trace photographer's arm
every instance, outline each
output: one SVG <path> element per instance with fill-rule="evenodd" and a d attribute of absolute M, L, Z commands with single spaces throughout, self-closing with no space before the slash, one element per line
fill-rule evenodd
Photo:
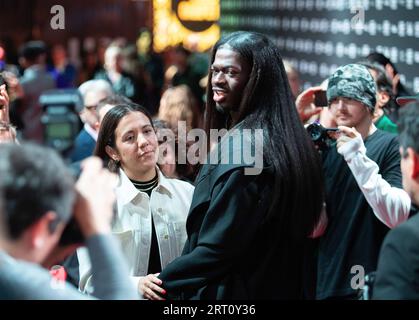
<path fill-rule="evenodd" d="M 304 123 L 309 120 L 312 116 L 320 113 L 324 109 L 321 107 L 316 107 L 314 103 L 315 98 L 315 94 L 317 91 L 321 91 L 324 89 L 321 87 L 311 87 L 301 93 L 297 98 L 295 103 L 297 111 L 299 115 L 301 121 Z"/>
<path fill-rule="evenodd" d="M 94 296 L 101 299 L 138 299 L 138 295 L 131 281 L 124 257 L 117 241 L 112 237 L 110 224 L 113 213 L 112 207 L 115 197 L 113 188 L 116 182 L 116 176 L 102 168 L 102 162 L 96 158 L 90 158 L 82 163 L 83 171 L 80 178 L 77 183 L 76 187 L 79 195 L 75 211 L 75 215 L 82 232 L 86 239 L 86 244 L 89 252 L 92 268 L 92 279 L 94 287 Z"/>
<path fill-rule="evenodd" d="M 361 135 L 353 128 L 339 127 L 345 134 L 340 137 L 337 141 L 338 152 L 343 155 L 358 185 L 377 218 L 387 226 L 393 228 L 408 219 L 411 205 L 411 201 L 409 196 L 403 189 L 391 186 L 379 173 L 379 168 L 377 164 L 366 156 L 366 150 Z"/>

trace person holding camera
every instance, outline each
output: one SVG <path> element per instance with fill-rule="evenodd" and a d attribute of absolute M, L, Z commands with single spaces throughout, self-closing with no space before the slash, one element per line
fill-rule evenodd
<path fill-rule="evenodd" d="M 329 78 L 327 92 L 329 107 L 335 118 L 339 131 L 335 136 L 337 140 L 333 146 L 322 152 L 326 192 L 326 207 L 328 218 L 327 228 L 319 243 L 316 299 L 355 299 L 359 288 L 356 284 L 357 275 L 353 270 L 361 270 L 366 274 L 376 269 L 379 249 L 387 232 L 408 218 L 411 205 L 409 197 L 401 187 L 400 158 L 398 147 L 397 136 L 377 129 L 373 122 L 374 108 L 376 104 L 376 88 L 374 79 L 366 67 L 358 64 L 349 64 L 339 68 Z M 312 109 L 313 89 L 307 89 L 297 100 L 299 110 Z"/>
<path fill-rule="evenodd" d="M 65 282 L 59 283 L 40 265 L 56 263 L 62 256 L 52 256 L 70 218 L 74 216 L 82 232 L 91 257 L 93 274 L 96 282 L 95 298 L 106 299 L 137 299 L 138 295 L 127 276 L 127 267 L 123 260 L 121 249 L 110 233 L 110 223 L 113 213 L 112 207 L 114 200 L 113 188 L 117 178 L 102 167 L 102 162 L 96 158 L 87 159 L 83 164 L 83 171 L 75 186 L 72 177 L 61 158 L 52 150 L 41 146 L 30 144 L 19 145 L 13 144 L 1 144 L 0 150 L 0 299 L 85 299 L 89 298 Z"/>
<path fill-rule="evenodd" d="M 191 184 L 177 179 L 172 179 L 165 177 L 157 166 L 158 150 L 158 142 L 151 117 L 147 110 L 135 103 L 116 105 L 108 111 L 104 117 L 100 127 L 98 139 L 94 154 L 102 159 L 108 166 L 111 171 L 119 174 L 119 183 L 115 190 L 117 202 L 117 213 L 113 221 L 112 230 L 121 242 L 129 269 L 129 273 L 139 292 L 143 295 L 145 286 L 149 286 L 158 280 L 156 276 L 170 262 L 181 254 L 186 238 L 186 219 L 191 202 L 194 188 Z M 87 293 L 96 292 L 96 287 L 90 283 L 95 276 L 91 276 L 91 265 L 83 249 L 77 251 L 79 263 L 80 277 L 80 289 Z"/>

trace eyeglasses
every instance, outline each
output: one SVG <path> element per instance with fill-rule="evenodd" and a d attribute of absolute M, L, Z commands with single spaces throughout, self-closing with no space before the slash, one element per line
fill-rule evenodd
<path fill-rule="evenodd" d="M 93 105 L 95 106 L 85 106 L 86 109 L 90 111 L 95 110 L 96 110 L 97 106 L 98 105 Z"/>

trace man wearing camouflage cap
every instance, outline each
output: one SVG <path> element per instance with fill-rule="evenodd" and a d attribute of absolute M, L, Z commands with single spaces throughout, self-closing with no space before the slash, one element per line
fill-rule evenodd
<path fill-rule="evenodd" d="M 325 198 L 328 220 L 325 232 L 320 239 L 319 245 L 316 299 L 357 299 L 358 289 L 362 288 L 364 276 L 376 269 L 379 250 L 384 237 L 388 231 L 408 218 L 411 204 L 408 194 L 402 189 L 399 150 L 397 136 L 377 129 L 373 123 L 373 115 L 376 102 L 376 89 L 374 79 L 365 66 L 354 64 L 350 64 L 338 68 L 328 81 L 327 95 L 329 107 L 339 128 L 336 144 L 323 152 L 323 168 L 325 176 Z M 297 100 L 297 108 L 301 110 L 305 108 L 300 101 L 309 101 L 314 89 L 304 91 Z"/>

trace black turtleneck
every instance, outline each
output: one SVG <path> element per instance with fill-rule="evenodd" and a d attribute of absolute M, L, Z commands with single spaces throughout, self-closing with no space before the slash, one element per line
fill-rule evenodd
<path fill-rule="evenodd" d="M 151 214 L 152 234 L 150 250 L 149 262 L 147 274 L 152 274 L 161 272 L 161 263 L 159 250 L 156 232 L 153 217 Z M 144 181 L 138 181 L 130 179 L 134 186 L 140 191 L 147 193 L 151 199 L 151 193 L 154 188 L 158 185 L 158 176 L 156 172 L 156 176 L 152 179 L 148 181 L 142 182 Z"/>

